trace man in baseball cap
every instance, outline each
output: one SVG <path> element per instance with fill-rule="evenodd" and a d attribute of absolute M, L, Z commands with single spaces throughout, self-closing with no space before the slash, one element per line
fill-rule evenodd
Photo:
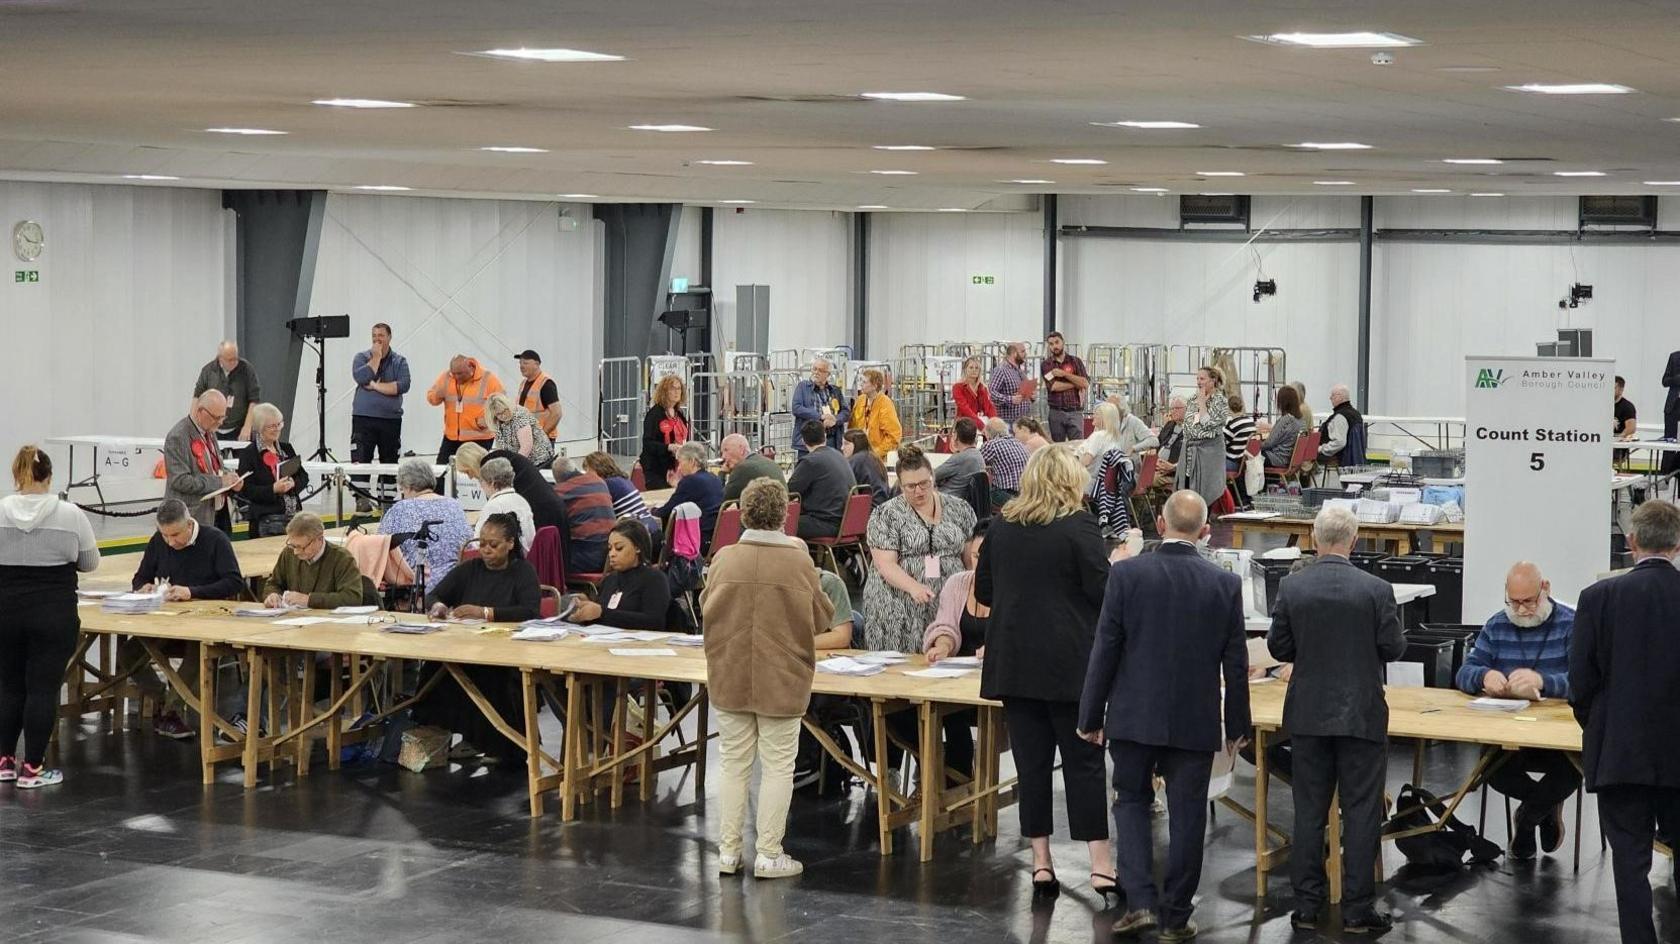
<path fill-rule="evenodd" d="M 542 369 L 540 355 L 532 349 L 526 349 L 517 355 L 520 373 L 523 379 L 517 402 L 538 419 L 539 423 L 551 442 L 555 440 L 562 413 L 562 409 L 555 382 Z"/>

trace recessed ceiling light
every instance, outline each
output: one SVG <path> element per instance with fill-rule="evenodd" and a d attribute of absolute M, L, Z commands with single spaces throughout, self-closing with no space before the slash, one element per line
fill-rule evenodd
<path fill-rule="evenodd" d="M 127 174 L 122 176 L 123 179 L 148 181 L 176 181 L 182 179 L 177 176 L 146 174 Z"/>
<path fill-rule="evenodd" d="M 956 207 L 948 207 L 944 208 L 939 208 L 936 212 L 947 213 L 961 213 L 968 212 L 968 208 Z"/>
<path fill-rule="evenodd" d="M 867 211 L 870 210 L 885 210 L 890 208 L 885 205 L 862 205 L 857 207 L 854 209 Z"/>
<path fill-rule="evenodd" d="M 1343 180 L 1315 180 L 1313 183 L 1320 186 L 1351 186 L 1355 185 L 1355 181 Z"/>
<path fill-rule="evenodd" d="M 286 131 L 252 128 L 219 127 L 203 129 L 209 133 L 255 136 L 276 136 L 289 134 Z"/>
<path fill-rule="evenodd" d="M 1051 163 L 1066 165 L 1106 165 L 1108 162 L 1102 159 L 1086 158 L 1066 158 L 1062 159 L 1051 159 Z"/>
<path fill-rule="evenodd" d="M 1297 148 L 1321 150 L 1354 150 L 1371 149 L 1372 145 L 1354 142 L 1303 142 L 1292 146 Z"/>
<path fill-rule="evenodd" d="M 1167 188 L 1153 187 L 1133 187 L 1129 189 L 1135 192 L 1146 193 L 1153 193 L 1158 194 L 1168 192 Z"/>
<path fill-rule="evenodd" d="M 865 92 L 860 94 L 861 98 L 880 101 L 907 102 L 951 102 L 967 100 L 964 96 L 935 92 Z"/>
<path fill-rule="evenodd" d="M 1136 129 L 1150 130 L 1193 129 L 1201 128 L 1199 124 L 1173 120 L 1125 120 L 1109 122 L 1090 122 L 1091 126 L 1106 127 L 1120 127 Z"/>
<path fill-rule="evenodd" d="M 569 193 L 556 195 L 561 199 L 583 200 L 588 199 L 597 199 L 599 195 L 587 193 Z"/>
<path fill-rule="evenodd" d="M 997 181 L 1001 183 L 1029 185 L 1043 185 L 1054 184 L 1055 180 L 1043 179 L 1009 179 Z"/>
<path fill-rule="evenodd" d="M 1411 192 L 1417 194 L 1445 194 L 1453 192 L 1449 189 L 1433 188 L 1413 188 Z"/>
<path fill-rule="evenodd" d="M 1667 181 L 1661 180 L 1642 181 L 1645 186 L 1680 186 L 1680 180 L 1671 180 Z"/>
<path fill-rule="evenodd" d="M 741 199 L 736 199 L 734 200 L 723 200 L 717 201 L 721 204 L 730 205 L 750 205 L 757 202 L 753 200 Z"/>
<path fill-rule="evenodd" d="M 1475 197 L 1503 197 L 1506 195 L 1501 192 L 1475 192 L 1469 195 Z"/>
<path fill-rule="evenodd" d="M 1196 176 L 1211 177 L 1241 177 L 1245 176 L 1245 172 L 1225 171 L 1195 171 Z"/>
<path fill-rule="evenodd" d="M 1593 171 L 1555 171 L 1552 175 L 1562 177 L 1601 177 L 1606 176 L 1605 172 Z"/>
<path fill-rule="evenodd" d="M 938 149 L 934 146 L 916 145 L 880 145 L 872 147 L 873 149 L 887 151 L 903 151 L 907 152 L 922 151 L 932 151 Z"/>
<path fill-rule="evenodd" d="M 1460 158 L 1456 159 L 1442 159 L 1443 163 L 1459 165 L 1499 165 L 1505 162 L 1499 159 L 1483 158 Z"/>
<path fill-rule="evenodd" d="M 518 146 L 484 146 L 477 150 L 488 152 L 529 154 L 530 153 L 549 153 L 548 149 Z"/>
<path fill-rule="evenodd" d="M 410 191 L 411 187 L 396 185 L 358 185 L 354 189 L 366 191 L 391 192 Z"/>
<path fill-rule="evenodd" d="M 1219 197 L 1232 196 L 1235 194 L 1231 192 L 1202 192 L 1198 195 L 1212 197 Z"/>
<path fill-rule="evenodd" d="M 899 176 L 916 175 L 918 172 L 906 170 L 892 170 L 872 170 L 868 172 L 877 175 Z"/>
<path fill-rule="evenodd" d="M 712 166 L 752 166 L 754 162 L 750 161 L 740 160 L 722 159 L 724 160 L 699 160 L 692 162 L 696 164 Z"/>
<path fill-rule="evenodd" d="M 1392 33 L 1383 32 L 1356 31 L 1339 33 L 1295 32 L 1244 36 L 1248 40 L 1278 45 L 1299 46 L 1318 48 L 1389 48 L 1422 45 L 1421 40 Z"/>
<path fill-rule="evenodd" d="M 1601 83 L 1565 83 L 1559 84 L 1529 83 L 1524 85 L 1504 86 L 1509 90 L 1558 95 L 1619 94 L 1632 93 L 1634 89 L 1619 84 Z"/>
<path fill-rule="evenodd" d="M 415 103 L 409 102 L 371 99 L 349 98 L 334 98 L 330 99 L 313 100 L 312 104 L 324 106 L 363 109 L 400 109 L 417 107 Z"/>
<path fill-rule="evenodd" d="M 596 62 L 623 61 L 625 57 L 616 55 L 570 49 L 552 48 L 515 48 L 485 50 L 466 54 L 521 61 L 558 62 Z"/>
<path fill-rule="evenodd" d="M 629 130 L 647 131 L 673 133 L 688 132 L 707 132 L 715 130 L 709 127 L 681 124 L 639 124 L 629 126 Z"/>

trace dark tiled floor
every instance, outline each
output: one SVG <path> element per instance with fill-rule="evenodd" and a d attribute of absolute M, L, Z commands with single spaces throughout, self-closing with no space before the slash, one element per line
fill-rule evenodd
<path fill-rule="evenodd" d="M 941 838 L 934 863 L 876 854 L 872 798 L 858 787 L 834 799 L 796 798 L 788 846 L 808 865 L 804 877 L 782 883 L 715 875 L 714 810 L 694 801 L 691 779 L 668 772 L 652 805 L 589 806 L 576 824 L 527 817 L 522 772 L 439 771 L 418 775 L 385 766 L 330 772 L 242 791 L 233 772 L 207 789 L 198 783 L 194 748 L 135 732 L 111 736 L 75 730 L 65 740 L 66 785 L 30 793 L 0 787 L 0 908 L 10 940 L 37 942 L 386 942 L 521 941 L 685 944 L 690 941 L 903 942 L 1107 941 L 1112 920 L 1085 886 L 1083 853 L 1065 841 L 1055 846 L 1061 874 L 1070 887 L 1052 909 L 1035 911 L 1027 904 L 1029 856 L 1006 809 L 999 840 L 977 847 L 960 835 Z M 1615 912 L 1607 861 L 1600 857 L 1590 802 L 1580 875 L 1572 874 L 1568 855 L 1431 880 L 1410 876 L 1392 846 L 1384 849 L 1391 879 L 1382 896 L 1403 921 L 1387 941 L 1513 944 L 1614 940 Z M 1287 927 L 1288 883 L 1280 874 L 1262 911 L 1255 910 L 1251 828 L 1223 810 L 1211 826 L 1197 919 L 1207 942 L 1311 941 Z M 1655 867 L 1660 931 L 1680 939 L 1680 920 L 1667 861 Z M 1430 782 L 1441 787 L 1472 762 L 1470 752 L 1438 745 L 1430 753 Z M 1410 751 L 1397 747 L 1393 772 L 1410 771 Z M 1289 806 L 1285 790 L 1273 818 L 1287 825 Z M 1252 783 L 1238 783 L 1238 796 L 1252 796 Z"/>

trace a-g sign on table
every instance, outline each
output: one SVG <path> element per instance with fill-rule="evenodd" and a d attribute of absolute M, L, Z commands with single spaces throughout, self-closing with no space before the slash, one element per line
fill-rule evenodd
<path fill-rule="evenodd" d="M 1475 385 L 1476 389 L 1489 389 L 1501 387 L 1509 378 L 1505 377 L 1503 369 L 1484 369 L 1479 370 Z"/>

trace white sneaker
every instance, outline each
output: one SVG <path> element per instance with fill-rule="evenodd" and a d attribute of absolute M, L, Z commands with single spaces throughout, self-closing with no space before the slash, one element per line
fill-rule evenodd
<path fill-rule="evenodd" d="M 803 873 L 803 864 L 784 853 L 773 859 L 761 855 L 756 857 L 754 868 L 755 878 L 764 879 L 789 878 Z"/>
<path fill-rule="evenodd" d="M 742 857 L 738 854 L 720 854 L 718 861 L 718 870 L 720 875 L 736 875 L 742 867 Z"/>

